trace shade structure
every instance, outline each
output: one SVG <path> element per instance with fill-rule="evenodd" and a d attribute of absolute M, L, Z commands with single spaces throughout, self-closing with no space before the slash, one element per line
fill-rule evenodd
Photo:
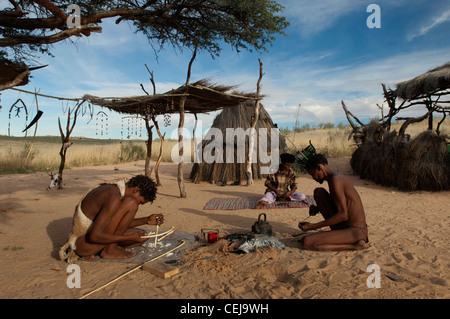
<path fill-rule="evenodd" d="M 233 86 L 222 86 L 211 84 L 209 80 L 204 79 L 191 84 L 182 86 L 178 88 L 162 94 L 127 97 L 98 97 L 90 95 L 84 95 L 83 99 L 88 101 L 93 104 L 124 114 L 132 114 L 144 116 L 149 115 L 153 115 L 174 114 L 179 112 L 179 107 L 181 99 L 185 97 L 184 111 L 187 113 L 196 114 L 207 113 L 217 111 L 229 107 L 235 107 L 247 101 L 256 99 L 255 93 L 239 93 L 235 91 L 229 92 L 236 88 Z"/>
<path fill-rule="evenodd" d="M 401 98 L 409 101 L 422 98 L 431 95 L 438 94 L 438 92 L 450 89 L 450 62 L 447 63 L 439 67 L 433 69 L 410 80 L 402 82 L 397 84 L 397 88 L 393 93 L 395 97 Z"/>

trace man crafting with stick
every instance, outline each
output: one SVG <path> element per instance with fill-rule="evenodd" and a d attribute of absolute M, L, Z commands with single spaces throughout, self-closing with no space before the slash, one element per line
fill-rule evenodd
<path fill-rule="evenodd" d="M 156 197 L 157 186 L 153 180 L 143 175 L 138 175 L 126 182 L 122 180 L 114 184 L 102 184 L 87 193 L 75 208 L 72 231 L 67 242 L 60 250 L 60 259 L 70 262 L 76 261 L 80 256 L 90 260 L 95 254 L 100 253 L 100 257 L 107 259 L 124 259 L 133 257 L 135 253 L 125 249 L 143 244 L 147 239 L 140 237 L 147 235 L 146 231 L 134 228 L 143 225 L 160 225 L 165 222 L 163 215 L 155 214 L 142 218 L 135 218 L 139 205 L 143 205 L 149 202 L 153 202 Z"/>
<path fill-rule="evenodd" d="M 327 251 L 353 250 L 362 249 L 368 241 L 368 229 L 365 218 L 365 214 L 361 199 L 355 188 L 349 180 L 342 175 L 332 172 L 328 164 L 328 160 L 322 154 L 316 154 L 309 159 L 305 165 L 308 173 L 312 176 L 314 180 L 322 184 L 326 180 L 328 183 L 330 193 L 323 188 L 318 188 L 314 190 L 314 196 L 317 206 L 311 206 L 309 214 L 313 216 L 320 212 L 325 220 L 321 222 L 315 223 L 303 222 L 299 223 L 299 228 L 304 231 L 314 230 L 329 226 L 331 231 L 320 232 L 305 236 L 302 240 L 305 249 Z"/>

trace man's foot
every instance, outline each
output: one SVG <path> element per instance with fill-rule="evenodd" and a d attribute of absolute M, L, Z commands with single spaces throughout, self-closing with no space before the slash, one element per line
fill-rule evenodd
<path fill-rule="evenodd" d="M 90 261 L 94 260 L 95 256 L 93 255 L 87 255 L 89 256 L 84 256 L 83 255 L 82 260 L 86 261 Z"/>
<path fill-rule="evenodd" d="M 108 259 L 127 259 L 135 256 L 137 254 L 134 252 L 125 250 L 125 249 L 116 245 L 109 245 L 102 250 L 101 255 L 100 253 L 101 258 Z"/>
<path fill-rule="evenodd" d="M 264 208 L 269 206 L 269 203 L 265 201 L 261 201 L 257 203 L 255 209 L 259 209 Z"/>
<path fill-rule="evenodd" d="M 354 246 L 354 250 L 360 250 L 364 249 L 368 247 L 368 244 L 363 240 L 359 240 Z"/>

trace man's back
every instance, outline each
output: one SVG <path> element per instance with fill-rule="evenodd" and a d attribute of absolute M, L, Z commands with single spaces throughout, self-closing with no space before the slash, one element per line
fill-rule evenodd
<path fill-rule="evenodd" d="M 348 224 L 352 226 L 363 226 L 366 224 L 364 208 L 360 197 L 357 191 L 351 181 L 346 177 L 340 174 L 333 173 L 332 178 L 328 181 L 329 186 L 330 194 L 333 198 L 336 204 L 338 210 L 341 209 L 345 209 L 348 217 Z"/>
<path fill-rule="evenodd" d="M 103 184 L 89 192 L 82 201 L 81 208 L 84 213 L 89 219 L 94 220 L 100 211 L 117 211 L 117 210 L 121 203 L 121 195 L 119 189 L 116 185 L 112 184 Z"/>

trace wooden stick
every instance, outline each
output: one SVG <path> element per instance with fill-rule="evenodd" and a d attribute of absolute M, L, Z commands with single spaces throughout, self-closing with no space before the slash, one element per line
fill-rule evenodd
<path fill-rule="evenodd" d="M 165 232 L 158 234 L 153 235 L 141 236 L 142 239 L 148 238 L 147 239 L 156 237 L 165 235 L 166 234 L 171 231 L 173 231 L 174 227 L 171 228 L 171 229 Z"/>
<path fill-rule="evenodd" d="M 170 231 L 165 235 L 158 239 L 158 241 L 160 241 L 166 237 L 173 233 L 173 230 Z"/>
<path fill-rule="evenodd" d="M 156 232 L 156 234 L 154 242 L 154 246 L 156 247 L 157 241 L 158 237 L 157 239 L 158 235 L 159 225 L 157 225 Z"/>
<path fill-rule="evenodd" d="M 120 276 L 104 285 L 90 292 L 79 298 L 79 299 L 83 299 L 96 292 L 108 286 L 140 268 L 146 264 L 147 264 L 160 258 L 161 258 L 166 255 L 183 246 L 186 243 L 182 240 L 181 240 L 179 245 L 173 249 L 162 254 L 148 261 L 143 263 L 129 271 Z"/>

